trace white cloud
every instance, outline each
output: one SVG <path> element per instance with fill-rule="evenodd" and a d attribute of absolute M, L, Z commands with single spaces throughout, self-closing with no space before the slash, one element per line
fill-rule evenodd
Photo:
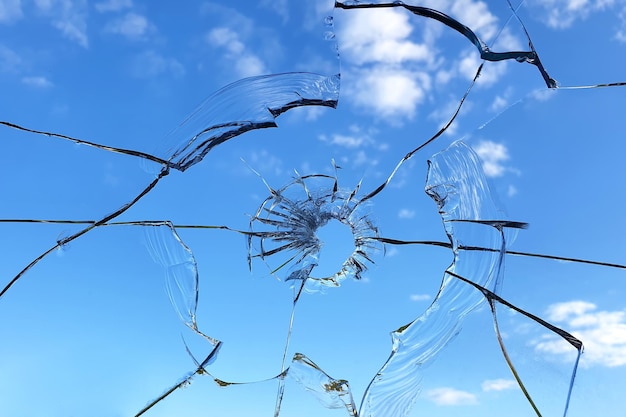
<path fill-rule="evenodd" d="M 500 143 L 485 140 L 479 142 L 477 146 L 473 147 L 478 156 L 480 157 L 483 163 L 483 169 L 487 177 L 497 177 L 502 176 L 507 169 L 502 163 L 510 159 L 506 146 Z"/>
<path fill-rule="evenodd" d="M 596 365 L 608 367 L 626 366 L 626 310 L 612 311 L 598 311 L 595 304 L 584 301 L 577 300 L 573 301 L 553 304 L 547 309 L 546 318 L 550 321 L 564 326 L 566 330 L 583 342 L 585 351 L 581 359 L 581 365 L 587 367 Z M 568 359 L 575 352 L 571 346 L 558 337 L 545 337 L 534 342 L 535 351 L 556 355 L 562 355 Z"/>
<path fill-rule="evenodd" d="M 414 116 L 418 105 L 424 100 L 426 92 L 431 88 L 431 78 L 427 72 L 433 62 L 435 54 L 428 42 L 417 43 L 413 38 L 414 27 L 410 15 L 401 10 L 389 8 L 376 10 L 361 10 L 343 14 L 337 34 L 342 58 L 346 97 L 359 107 L 393 122 Z"/>
<path fill-rule="evenodd" d="M 0 0 L 0 23 L 11 23 L 19 19 L 23 16 L 21 8 L 21 0 Z"/>
<path fill-rule="evenodd" d="M 77 43 L 84 48 L 88 48 L 87 25 L 86 21 L 87 15 L 87 4 L 86 0 L 35 0 L 35 4 L 37 8 L 42 14 L 51 18 L 53 27 L 59 30 L 63 36 Z"/>
<path fill-rule="evenodd" d="M 164 56 L 152 50 L 148 50 L 135 57 L 132 67 L 132 72 L 135 77 L 142 78 L 146 78 L 153 77 L 168 73 L 176 77 L 184 76 L 185 70 L 182 64 L 174 58 Z"/>
<path fill-rule="evenodd" d="M 518 387 L 518 383 L 512 379 L 496 379 L 492 380 L 486 380 L 481 384 L 482 390 L 486 392 L 491 391 L 501 391 L 505 390 L 514 389 Z"/>
<path fill-rule="evenodd" d="M 547 310 L 547 319 L 554 321 L 561 322 L 565 321 L 572 316 L 580 316 L 595 309 L 596 307 L 593 303 L 582 301 L 571 301 L 571 302 L 552 304 Z"/>
<path fill-rule="evenodd" d="M 49 81 L 46 77 L 40 76 L 32 76 L 28 77 L 22 77 L 21 82 L 25 84 L 33 87 L 42 88 L 48 88 L 53 86 L 52 82 Z"/>
<path fill-rule="evenodd" d="M 132 0 L 108 0 L 97 4 L 96 2 L 95 7 L 98 12 L 114 12 L 122 10 L 128 8 L 132 7 Z"/>
<path fill-rule="evenodd" d="M 471 28 L 473 31 L 481 36 L 483 41 L 487 41 L 493 38 L 497 32 L 498 28 L 497 24 L 498 22 L 497 18 L 488 10 L 488 6 L 484 1 L 464 0 L 457 0 L 453 2 L 452 9 L 453 15 L 457 17 L 461 23 Z"/>
<path fill-rule="evenodd" d="M 243 77 L 247 77 L 264 74 L 268 72 L 265 67 L 265 65 L 261 59 L 254 54 L 248 53 L 250 54 L 245 54 L 239 57 L 235 60 L 235 71 Z"/>
<path fill-rule="evenodd" d="M 537 14 L 550 27 L 556 29 L 565 29 L 570 27 L 578 20 L 584 20 L 592 13 L 604 10 L 612 6 L 616 3 L 614 0 L 533 0 L 530 4 L 535 7 L 543 9 L 543 11 Z"/>
<path fill-rule="evenodd" d="M 226 27 L 221 27 L 211 30 L 206 36 L 206 41 L 212 45 L 222 47 L 232 54 L 241 54 L 245 51 L 245 46 L 239 37 L 238 33 Z"/>
<path fill-rule="evenodd" d="M 425 44 L 418 44 L 408 39 L 413 30 L 409 15 L 403 11 L 387 8 L 389 9 L 363 10 L 356 13 L 351 13 L 347 15 L 339 33 L 340 37 L 340 48 L 343 54 L 357 65 L 368 63 L 379 63 L 396 64 L 408 61 L 419 61 L 428 62 L 433 58 L 429 47 Z"/>
<path fill-rule="evenodd" d="M 358 106 L 371 110 L 382 117 L 396 120 L 400 117 L 412 118 L 415 114 L 418 104 L 424 100 L 425 94 L 430 87 L 430 77 L 425 73 L 417 73 L 406 70 L 380 66 L 362 71 L 356 77 L 350 85 L 346 86 L 347 92 Z"/>
<path fill-rule="evenodd" d="M 242 77 L 247 77 L 267 73 L 266 67 L 262 60 L 255 54 L 249 51 L 237 32 L 227 27 L 219 27 L 213 29 L 205 35 L 205 39 L 208 44 L 225 50 L 227 59 L 233 62 L 237 74 Z"/>
<path fill-rule="evenodd" d="M 426 392 L 426 397 L 437 405 L 442 406 L 471 405 L 477 405 L 478 401 L 475 395 L 468 392 L 447 387 L 443 387 L 430 390 Z"/>
<path fill-rule="evenodd" d="M 457 72 L 453 69 L 439 69 L 435 74 L 435 83 L 438 85 L 444 85 L 446 84 L 455 77 L 456 73 Z"/>
<path fill-rule="evenodd" d="M 410 300 L 416 302 L 431 300 L 431 296 L 427 294 L 411 294 L 410 296 Z"/>
<path fill-rule="evenodd" d="M 105 32 L 122 35 L 130 39 L 140 39 L 151 32 L 155 30 L 154 25 L 151 24 L 145 16 L 131 12 L 127 13 L 127 14 L 108 23 L 105 28 Z"/>
<path fill-rule="evenodd" d="M 415 212 L 414 210 L 406 209 L 401 209 L 398 213 L 398 217 L 401 219 L 410 219 L 414 217 L 415 216 Z"/>
<path fill-rule="evenodd" d="M 472 80 L 481 62 L 480 55 L 473 46 L 456 51 L 447 47 L 443 51 L 438 48 L 438 41 L 447 31 L 440 23 L 425 19 L 416 25 L 415 17 L 400 8 L 386 8 L 384 9 L 351 11 L 337 16 L 337 37 L 342 57 L 342 78 L 344 97 L 357 106 L 395 124 L 405 119 L 414 117 L 420 104 L 424 102 L 434 85 L 443 87 L 455 78 L 463 77 Z M 474 31 L 486 42 L 494 39 L 499 29 L 498 19 L 489 9 L 488 2 L 472 0 L 425 0 L 424 5 L 450 14 Z M 492 85 L 507 71 L 507 62 L 486 64 L 476 84 L 484 86 Z M 521 43 L 506 27 L 500 34 L 494 45 L 495 49 L 514 50 L 522 49 Z"/>

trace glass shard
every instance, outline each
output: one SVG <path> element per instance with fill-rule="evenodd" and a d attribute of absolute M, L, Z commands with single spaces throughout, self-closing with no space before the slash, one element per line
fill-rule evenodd
<path fill-rule="evenodd" d="M 294 380 L 306 390 L 313 394 L 324 407 L 331 409 L 343 409 L 347 412 L 342 415 L 357 417 L 357 412 L 349 385 L 347 380 L 338 380 L 334 379 L 325 373 L 313 362 L 303 354 L 296 354 L 293 359 L 288 372 L 289 377 Z"/>

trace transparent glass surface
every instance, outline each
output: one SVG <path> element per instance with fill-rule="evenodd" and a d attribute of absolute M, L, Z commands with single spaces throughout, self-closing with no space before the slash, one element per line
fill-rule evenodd
<path fill-rule="evenodd" d="M 362 416 L 620 416 L 626 371 L 625 182 L 623 109 L 626 102 L 626 2 L 452 1 L 399 2 L 359 1 L 249 1 L 170 4 L 122 0 L 0 3 L 0 133 L 4 149 L 0 171 L 0 390 L 0 414 L 8 416 Z"/>

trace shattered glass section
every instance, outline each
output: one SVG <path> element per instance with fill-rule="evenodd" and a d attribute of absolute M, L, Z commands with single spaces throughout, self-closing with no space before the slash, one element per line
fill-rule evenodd
<path fill-rule="evenodd" d="M 323 175 L 299 176 L 290 184 L 278 190 L 270 189 L 271 194 L 261 205 L 251 220 L 248 241 L 249 247 L 258 246 L 258 253 L 249 255 L 249 262 L 254 258 L 264 259 L 286 252 L 285 258 L 270 272 L 274 274 L 284 267 L 289 268 L 283 279 L 303 281 L 306 290 L 313 291 L 321 287 L 336 287 L 347 278 L 359 280 L 369 264 L 373 263 L 373 255 L 380 250 L 377 229 L 362 207 L 358 195 L 360 184 L 353 190 L 339 188 L 337 174 L 334 177 Z M 353 237 L 354 251 L 342 264 L 341 268 L 329 276 L 317 276 L 315 269 L 320 263 L 319 255 L 324 242 L 318 238 L 317 232 L 331 221 L 336 221 L 349 229 Z M 263 225 L 267 230 L 254 229 L 256 223 Z"/>
<path fill-rule="evenodd" d="M 0 281 L 0 389 L 0 407 L 5 415 L 142 415 L 356 416 L 465 415 L 555 416 L 620 415 L 626 360 L 623 241 L 626 224 L 618 214 L 626 193 L 623 156 L 624 2 L 601 2 L 580 4 L 470 0 L 420 3 L 369 1 L 210 3 L 152 10 L 153 5 L 114 1 L 66 6 L 62 15 L 41 4 L 7 6 L 0 19 L 6 42 L 0 44 L 0 84 L 11 99 L 0 106 L 5 161 L 1 166 L 3 253 Z M 320 237 L 331 224 L 347 232 L 348 239 Z M 186 16 L 185 25 L 159 19 L 159 14 Z M 338 266 L 329 266 L 329 253 L 346 254 Z M 101 46 L 124 39 L 118 49 Z"/>
<path fill-rule="evenodd" d="M 257 129 L 276 127 L 275 119 L 283 113 L 291 109 L 303 106 L 319 106 L 336 107 L 339 91 L 339 75 L 325 76 L 313 73 L 287 73 L 247 78 L 229 85 L 210 97 L 162 141 L 166 149 L 163 157 L 171 168 L 183 171 L 202 160 L 212 148 L 246 132 Z"/>

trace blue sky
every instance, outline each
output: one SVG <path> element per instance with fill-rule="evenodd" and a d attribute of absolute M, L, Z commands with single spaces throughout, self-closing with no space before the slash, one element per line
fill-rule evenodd
<path fill-rule="evenodd" d="M 327 1 L 143 2 L 132 0 L 0 0 L 0 120 L 111 146 L 153 153 L 164 152 L 162 139 L 214 91 L 245 77 L 296 71 L 342 75 L 338 109 L 311 107 L 293 109 L 277 118 L 278 128 L 251 131 L 219 146 L 185 172 L 173 171 L 117 221 L 168 220 L 177 225 L 225 225 L 242 231 L 270 191 L 287 185 L 298 175 L 333 174 L 336 161 L 339 187 L 365 195 L 385 181 L 405 154 L 427 140 L 450 118 L 480 65 L 480 54 L 465 38 L 441 24 L 398 9 L 341 11 Z M 487 63 L 455 122 L 443 135 L 401 166 L 387 187 L 364 208 L 384 238 L 447 241 L 437 207 L 424 191 L 428 159 L 460 138 L 477 152 L 494 197 L 509 219 L 530 223 L 510 244 L 512 250 L 623 263 L 625 250 L 623 134 L 624 87 L 565 89 L 626 80 L 626 3 L 621 0 L 527 0 L 518 11 L 548 72 L 563 88 L 549 92 L 535 66 L 513 62 Z M 181 323 L 165 292 L 165 270 L 151 259 L 144 226 L 113 226 L 94 229 L 38 263 L 0 299 L 0 414 L 10 416 L 131 416 L 195 368 L 180 335 L 200 361 L 212 346 Z M 349 380 L 357 406 L 368 384 L 392 351 L 389 333 L 419 317 L 434 300 L 453 255 L 449 249 L 421 245 L 385 246 L 360 281 L 348 280 L 322 294 L 304 294 L 297 305 L 287 359 L 301 351 L 333 378 Z M 265 381 L 280 372 L 294 292 L 273 259 L 254 261 L 249 272 L 245 236 L 231 231 L 178 229 L 178 234 L 196 257 L 200 281 L 197 321 L 200 331 L 224 342 L 208 371 L 221 380 L 236 382 Z M 585 345 L 570 405 L 569 416 L 619 415 L 626 372 L 626 308 L 623 270 L 564 262 L 507 256 L 501 297 L 579 337 Z M 157 165 L 129 156 L 2 127 L 1 219 L 53 219 L 98 220 L 131 200 L 153 180 Z M 461 332 L 423 373 L 420 394 L 411 415 L 462 416 L 534 415 L 502 359 L 489 309 L 484 305 L 467 316 Z M 521 376 L 547 415 L 561 415 L 572 358 L 552 336 L 518 314 L 499 310 L 500 330 Z M 172 394 L 145 415 L 273 415 L 277 380 L 218 389 L 209 377 L 198 376 L 191 385 Z M 495 51 L 527 50 L 528 42 L 505 1 L 460 0 L 414 3 L 441 10 L 468 26 Z M 4 285 L 35 257 L 85 225 L 2 223 L 0 282 Z M 328 410 L 292 380 L 285 388 L 284 415 L 346 415 L 345 410 Z M 322 249 L 320 265 L 332 272 L 353 249 L 344 225 L 332 224 L 336 238 Z M 332 12 L 334 29 L 324 20 Z M 225 105 L 222 114 L 238 111 Z"/>

